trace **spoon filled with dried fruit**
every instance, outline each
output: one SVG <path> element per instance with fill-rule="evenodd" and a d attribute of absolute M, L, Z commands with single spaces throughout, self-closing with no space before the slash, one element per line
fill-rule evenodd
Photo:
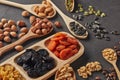
<path fill-rule="evenodd" d="M 112 49 L 111 48 L 107 48 L 103 50 L 102 53 L 103 57 L 110 63 L 114 66 L 115 69 L 119 80 L 120 80 L 120 72 L 116 64 L 117 60 L 117 56 L 116 52 Z"/>
<path fill-rule="evenodd" d="M 0 3 L 3 4 L 4 4 L 16 7 L 21 8 L 25 10 L 38 17 L 43 18 L 52 18 L 56 15 L 56 11 L 49 2 L 43 1 L 42 4 L 31 4 L 27 5 L 25 4 L 21 4 L 13 2 L 6 0 L 0 0 Z"/>
<path fill-rule="evenodd" d="M 23 36 L 19 39 L 16 41 L 1 48 L 0 49 L 0 56 L 6 52 L 12 49 L 14 49 L 15 46 L 20 45 L 27 41 L 28 40 L 29 40 L 33 38 L 38 38 L 46 35 L 50 33 L 53 29 L 53 27 L 52 22 L 45 18 L 46 19 L 35 18 L 33 22 L 32 26 L 29 30 L 27 34 Z"/>
<path fill-rule="evenodd" d="M 87 38 L 88 34 L 87 30 L 86 29 L 83 25 L 71 18 L 66 15 L 50 0 L 46 0 L 49 1 L 56 10 L 60 15 L 63 19 L 65 23 L 66 24 L 68 29 L 74 36 L 78 38 L 83 39 Z"/>

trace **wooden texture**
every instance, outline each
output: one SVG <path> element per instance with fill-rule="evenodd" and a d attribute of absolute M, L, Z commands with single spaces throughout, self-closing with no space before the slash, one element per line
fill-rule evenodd
<path fill-rule="evenodd" d="M 31 4 L 27 5 L 25 4 L 21 4 L 9 1 L 5 0 L 0 0 L 0 3 L 3 4 L 4 4 L 16 7 L 20 8 L 25 10 L 38 17 L 41 17 L 39 16 L 33 11 L 33 7 L 37 5 L 41 6 L 40 5 L 42 4 Z M 54 11 L 54 14 L 52 16 L 42 17 L 40 18 L 52 18 L 56 15 L 56 11 L 53 7 Z"/>
<path fill-rule="evenodd" d="M 103 56 L 108 62 L 112 64 L 117 74 L 119 80 L 120 80 L 120 72 L 116 64 L 117 60 L 118 59 L 111 61 L 107 59 L 107 58 Z M 116 54 L 116 53 L 115 52 L 115 54 Z"/>
<path fill-rule="evenodd" d="M 45 35 L 40 35 L 36 34 L 31 31 L 34 27 L 31 27 L 28 33 L 16 41 L 12 43 L 1 48 L 0 49 L 0 56 L 6 52 L 12 49 L 14 49 L 15 46 L 18 45 L 22 44 L 28 40 L 31 40 L 29 39 L 40 37 Z M 52 28 L 49 33 L 46 34 L 46 35 L 50 33 L 53 29 L 54 28 Z"/>
<path fill-rule="evenodd" d="M 18 57 L 24 53 L 26 49 L 22 51 L 19 53 L 10 58 L 4 62 L 0 64 L 0 66 L 6 64 L 10 64 L 14 66 L 22 75 L 22 76 L 26 78 L 26 80 L 45 80 L 52 76 L 53 74 L 54 76 L 54 74 L 58 69 L 66 64 L 70 64 L 74 61 L 82 56 L 84 52 L 84 47 L 81 42 L 78 41 L 80 46 L 81 46 L 78 53 L 74 55 L 68 59 L 66 60 L 62 60 L 58 58 L 46 47 L 45 42 L 50 39 L 50 38 L 54 36 L 55 35 L 51 36 L 33 45 L 28 48 L 27 49 L 31 49 L 31 48 L 35 50 L 42 49 L 44 48 L 45 49 L 49 52 L 49 56 L 53 57 L 55 59 L 56 63 L 56 67 L 47 73 L 40 77 L 34 79 L 29 77 L 26 72 L 25 72 L 21 66 L 17 65 L 15 61 L 17 57 Z M 69 36 L 74 37 L 69 34 L 65 32 L 62 32 L 68 35 Z"/>
<path fill-rule="evenodd" d="M 73 12 L 75 4 L 75 2 L 76 1 L 72 0 L 73 1 L 72 5 L 73 5 L 70 11 L 71 12 Z M 67 9 L 67 2 L 70 0 L 65 0 L 65 5 Z"/>
<path fill-rule="evenodd" d="M 49 1 L 60 15 L 63 19 L 68 29 L 74 36 L 78 38 L 83 39 L 87 38 L 88 34 L 87 30 L 85 34 L 81 36 L 77 35 L 71 30 L 69 25 L 71 21 L 72 22 L 75 22 L 79 24 L 79 25 L 85 29 L 86 29 L 84 26 L 75 20 L 69 17 L 62 12 L 51 0 L 46 0 Z"/>

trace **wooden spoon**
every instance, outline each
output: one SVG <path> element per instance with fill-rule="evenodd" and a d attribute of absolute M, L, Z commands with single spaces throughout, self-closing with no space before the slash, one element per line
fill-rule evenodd
<path fill-rule="evenodd" d="M 12 6 L 24 9 L 25 10 L 36 16 L 41 17 L 39 16 L 33 11 L 33 7 L 35 6 L 39 6 L 44 4 L 29 4 L 31 5 L 21 4 L 17 3 L 5 0 L 0 0 L 0 3 Z M 54 11 L 54 14 L 52 16 L 42 17 L 40 18 L 51 18 L 55 16 L 56 14 L 56 10 L 52 7 Z"/>
<path fill-rule="evenodd" d="M 115 69 L 116 72 L 119 80 L 120 80 L 120 72 L 116 64 L 117 60 L 117 55 L 116 55 L 116 59 L 114 60 L 108 60 L 106 56 L 105 58 L 104 54 L 103 56 L 108 62 L 112 64 Z M 116 54 L 116 52 L 114 50 L 114 54 Z M 112 50 L 114 49 L 109 48 Z M 107 49 L 108 49 L 108 48 L 107 47 Z"/>
<path fill-rule="evenodd" d="M 78 24 L 85 29 L 86 29 L 83 25 L 71 18 L 66 15 L 54 4 L 51 0 L 46 0 L 49 1 L 56 10 L 60 15 L 63 19 L 66 24 L 68 29 L 74 36 L 78 38 L 83 39 L 87 38 L 88 34 L 87 30 L 86 33 L 84 35 L 80 36 L 75 34 L 70 28 L 69 24 L 72 22 L 74 22 Z"/>
<path fill-rule="evenodd" d="M 59 80 L 57 79 L 59 74 L 60 74 L 62 69 L 65 68 L 63 69 L 70 67 L 72 71 L 72 77 L 73 75 L 72 79 L 73 78 L 72 80 L 76 80 L 75 72 L 74 71 L 72 67 L 71 68 L 69 64 L 67 64 L 63 67 L 58 69 L 55 75 L 55 80 Z M 65 74 L 65 73 L 64 72 L 64 74 Z"/>
<path fill-rule="evenodd" d="M 18 45 L 22 44 L 28 40 L 30 39 L 39 37 L 44 36 L 44 35 L 40 35 L 36 34 L 31 31 L 34 27 L 35 29 L 35 26 L 34 26 L 32 27 L 31 27 L 28 33 L 16 41 L 12 43 L 1 48 L 0 49 L 0 56 L 6 52 L 12 49 L 14 49 L 15 46 Z M 45 35 L 46 35 L 50 33 L 53 29 L 52 27 L 51 30 L 46 34 Z"/>

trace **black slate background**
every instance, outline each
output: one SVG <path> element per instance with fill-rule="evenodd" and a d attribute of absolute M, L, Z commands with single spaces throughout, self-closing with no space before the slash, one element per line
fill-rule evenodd
<path fill-rule="evenodd" d="M 117 44 L 120 40 L 120 36 L 118 36 L 108 35 L 111 37 L 111 41 L 99 40 L 95 38 L 93 32 L 89 31 L 89 35 L 88 39 L 84 40 L 80 40 L 85 47 L 85 51 L 84 55 L 83 55 L 78 59 L 71 64 L 71 65 L 74 69 L 76 73 L 77 80 L 94 80 L 95 76 L 97 76 L 97 75 L 102 77 L 102 80 L 105 80 L 104 76 L 99 72 L 97 72 L 93 73 L 93 75 L 87 79 L 83 79 L 77 75 L 77 70 L 80 66 L 84 66 L 87 62 L 96 61 L 100 61 L 103 67 L 103 68 L 107 68 L 112 67 L 112 65 L 105 61 L 101 54 L 101 52 L 104 48 L 111 47 L 112 47 Z M 101 10 L 107 14 L 107 17 L 105 17 L 100 20 L 103 27 L 104 27 L 109 31 L 116 30 L 120 31 L 120 0 L 76 0 L 76 3 L 82 3 L 85 8 L 90 5 L 94 6 L 96 9 L 100 9 Z M 4 18 L 11 19 L 16 20 L 14 21 L 21 20 L 21 19 L 26 21 L 28 27 L 30 27 L 29 20 L 27 18 L 23 18 L 21 15 L 21 12 L 24 10 L 16 8 L 0 4 L 0 19 L 4 17 Z M 24 44 L 24 47 L 28 47 L 33 44 L 39 41 L 44 39 L 49 36 L 54 34 L 55 32 L 62 31 L 69 32 L 66 26 L 61 17 L 57 14 L 53 19 L 50 19 L 54 22 L 55 20 L 59 20 L 61 22 L 62 26 L 62 28 L 58 29 L 59 28 L 55 28 L 53 32 L 50 34 L 44 37 L 39 38 L 37 39 L 33 39 L 28 41 Z M 71 17 L 73 16 L 71 15 L 75 13 L 70 13 L 66 11 L 64 4 L 64 0 L 53 0 L 53 1 L 58 7 L 59 8 L 67 15 Z M 0 63 L 11 57 L 16 54 L 17 54 L 17 52 L 13 50 L 11 50 L 0 57 Z M 16 2 L 26 4 L 40 3 L 43 0 L 9 0 Z M 86 22 L 91 22 L 94 18 L 94 16 L 84 17 L 84 21 L 79 22 L 83 24 Z M 117 66 L 119 67 L 120 70 L 120 60 L 118 60 L 117 62 Z M 54 80 L 54 76 L 48 79 L 49 80 Z"/>

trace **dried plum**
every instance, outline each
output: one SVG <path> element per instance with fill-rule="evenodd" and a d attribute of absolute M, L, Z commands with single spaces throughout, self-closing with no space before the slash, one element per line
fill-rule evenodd
<path fill-rule="evenodd" d="M 47 72 L 55 67 L 55 62 L 53 58 L 51 57 L 49 57 L 49 53 L 44 49 L 39 49 L 41 50 L 36 51 L 32 49 L 28 49 L 23 53 L 25 54 L 23 54 L 16 59 L 16 63 L 21 66 L 22 66 L 25 71 L 27 71 L 27 72 L 29 76 L 29 77 L 34 78 L 36 78 L 40 76 L 45 74 Z"/>

